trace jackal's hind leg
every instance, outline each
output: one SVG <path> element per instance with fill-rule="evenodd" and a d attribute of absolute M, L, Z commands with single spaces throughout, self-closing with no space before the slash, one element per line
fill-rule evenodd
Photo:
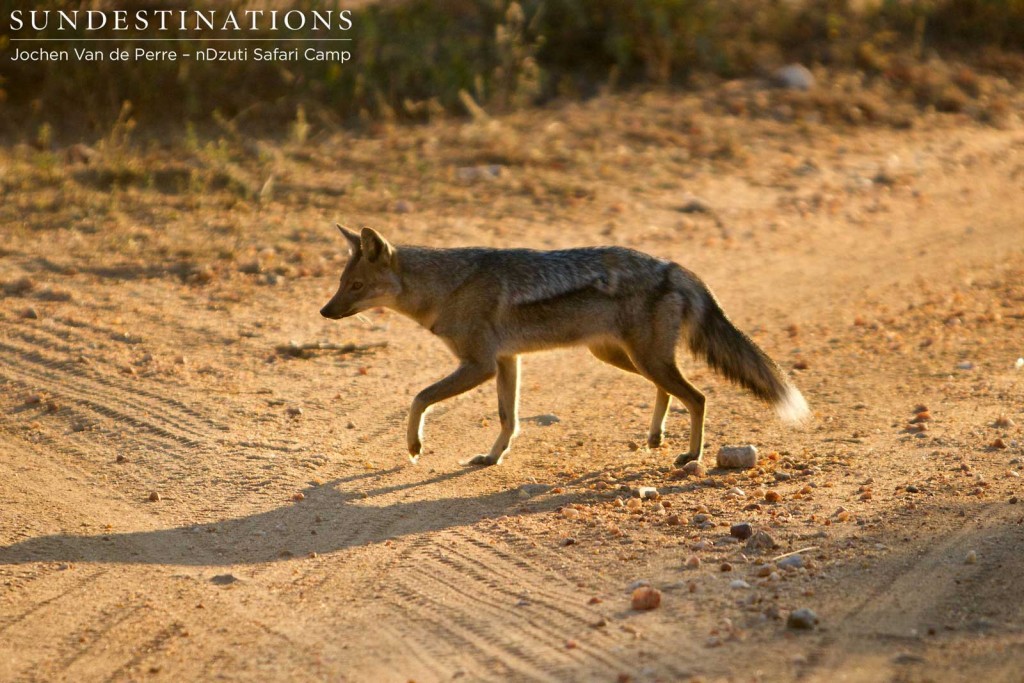
<path fill-rule="evenodd" d="M 665 424 L 671 401 L 671 396 L 660 387 L 658 387 L 653 414 L 649 430 L 648 441 L 648 446 L 652 448 L 659 448 L 662 444 Z"/>
<path fill-rule="evenodd" d="M 657 393 L 647 441 L 649 447 L 654 448 L 660 447 L 663 441 L 665 424 L 672 397 L 660 387 L 657 387 Z M 631 373 L 641 374 L 625 351 L 620 347 L 606 344 L 590 346 L 589 349 L 593 355 L 604 362 Z"/>
<path fill-rule="evenodd" d="M 438 402 L 465 392 L 481 384 L 495 375 L 495 369 L 493 364 L 465 361 L 460 367 L 448 376 L 424 389 L 415 398 L 410 409 L 407 436 L 410 459 L 415 463 L 422 450 L 422 435 L 424 414 L 429 407 Z"/>
<path fill-rule="evenodd" d="M 517 356 L 499 358 L 497 362 L 497 386 L 499 415 L 501 430 L 489 453 L 478 455 L 469 460 L 467 464 L 486 466 L 500 464 L 504 456 L 510 449 L 512 441 L 518 433 L 519 426 L 518 417 L 520 360 Z"/>
<path fill-rule="evenodd" d="M 676 457 L 675 464 L 681 466 L 692 461 L 700 461 L 702 457 L 705 408 L 705 396 L 686 380 L 675 365 L 674 359 L 670 357 L 666 360 L 654 361 L 641 367 L 642 373 L 664 391 L 679 399 L 687 409 L 691 420 L 689 451 Z"/>

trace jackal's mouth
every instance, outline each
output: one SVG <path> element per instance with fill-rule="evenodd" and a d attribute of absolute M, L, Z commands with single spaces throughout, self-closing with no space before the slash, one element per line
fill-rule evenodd
<path fill-rule="evenodd" d="M 323 317 L 334 320 L 341 319 L 352 315 L 351 311 L 347 311 L 342 313 L 338 313 L 325 308 L 321 309 L 320 313 Z"/>

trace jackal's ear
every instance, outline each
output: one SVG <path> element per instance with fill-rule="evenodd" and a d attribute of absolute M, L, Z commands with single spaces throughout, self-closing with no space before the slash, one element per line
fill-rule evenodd
<path fill-rule="evenodd" d="M 339 224 L 335 224 L 349 245 L 350 253 L 353 253 L 359 249 L 361 244 L 360 237 L 358 234 L 350 230 Z"/>
<path fill-rule="evenodd" d="M 394 248 L 389 242 L 373 229 L 364 227 L 360 234 L 362 252 L 368 262 L 384 265 L 389 263 L 394 252 Z"/>

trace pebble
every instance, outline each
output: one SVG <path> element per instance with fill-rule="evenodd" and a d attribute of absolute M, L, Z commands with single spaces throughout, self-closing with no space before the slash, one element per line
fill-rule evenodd
<path fill-rule="evenodd" d="M 782 67 L 774 71 L 772 75 L 772 82 L 778 87 L 785 89 L 806 91 L 812 89 L 815 85 L 815 78 L 809 69 L 801 64 L 797 63 L 793 63 Z"/>
<path fill-rule="evenodd" d="M 977 564 L 977 553 L 974 549 L 967 552 L 964 560 L 966 564 Z"/>
<path fill-rule="evenodd" d="M 301 492 L 296 492 L 292 497 L 293 501 L 297 502 L 301 501 L 305 499 L 305 494 Z"/>
<path fill-rule="evenodd" d="M 991 443 L 991 447 L 994 449 L 1006 449 L 1007 446 L 1004 440 L 1000 436 Z"/>
<path fill-rule="evenodd" d="M 531 419 L 536 423 L 541 426 L 550 426 L 557 423 L 561 421 L 560 418 L 553 414 L 542 414 L 544 415 L 539 415 Z"/>
<path fill-rule="evenodd" d="M 970 361 L 962 361 L 956 365 L 956 369 L 963 370 L 970 370 L 974 369 L 975 365 Z"/>
<path fill-rule="evenodd" d="M 729 586 L 733 589 L 748 589 L 751 587 L 749 583 L 741 579 L 737 579 L 730 582 Z"/>
<path fill-rule="evenodd" d="M 792 629 L 805 630 L 809 630 L 814 628 L 818 624 L 819 620 L 816 614 L 811 610 L 807 608 L 799 608 L 790 613 L 787 619 L 787 627 Z"/>
<path fill-rule="evenodd" d="M 783 558 L 777 562 L 777 567 L 785 569 L 791 569 L 795 570 L 804 567 L 804 561 L 802 555 L 796 554 Z"/>
<path fill-rule="evenodd" d="M 519 489 L 519 498 L 526 499 L 548 492 L 552 487 L 546 484 L 532 483 L 522 485 Z"/>
<path fill-rule="evenodd" d="M 575 520 L 580 518 L 580 513 L 577 509 L 570 507 L 564 507 L 561 511 L 562 516 L 570 520 Z"/>
<path fill-rule="evenodd" d="M 149 501 L 154 502 L 159 502 L 162 498 L 159 492 L 153 490 L 148 497 Z"/>
<path fill-rule="evenodd" d="M 755 533 L 747 540 L 746 547 L 749 550 L 769 550 L 777 547 L 777 543 L 769 533 L 763 530 L 760 530 Z"/>
<path fill-rule="evenodd" d="M 650 586 L 640 586 L 633 591 L 631 595 L 631 603 L 632 609 L 637 611 L 652 610 L 660 606 L 661 600 L 661 592 L 657 589 Z"/>
<path fill-rule="evenodd" d="M 751 538 L 754 532 L 751 524 L 743 522 L 731 525 L 730 530 L 730 535 L 738 539 L 743 540 Z"/>
<path fill-rule="evenodd" d="M 701 478 L 706 476 L 707 471 L 703 464 L 697 461 L 692 461 L 687 463 L 681 468 L 681 472 L 688 477 L 696 477 Z"/>
<path fill-rule="evenodd" d="M 30 306 L 23 310 L 22 317 L 28 319 L 38 319 L 40 316 L 36 308 Z"/>
<path fill-rule="evenodd" d="M 692 555 L 685 560 L 684 566 L 689 569 L 694 569 L 700 567 L 701 563 L 701 559 L 696 555 Z"/>
<path fill-rule="evenodd" d="M 779 503 L 782 499 L 782 495 L 776 491 L 770 490 L 765 493 L 764 498 L 766 502 L 773 503 Z"/>
<path fill-rule="evenodd" d="M 660 495 L 658 491 L 655 487 L 639 487 L 637 490 L 637 496 L 641 499 L 647 499 L 654 500 L 658 499 Z"/>
<path fill-rule="evenodd" d="M 994 425 L 996 427 L 1002 428 L 1006 428 L 1015 427 L 1015 422 L 1010 418 L 1005 416 L 1001 416 L 995 420 Z"/>
<path fill-rule="evenodd" d="M 723 562 L 718 569 L 722 572 L 731 572 L 733 569 L 733 565 L 727 562 Z"/>
<path fill-rule="evenodd" d="M 291 406 L 286 409 L 286 412 L 289 417 L 297 417 L 302 415 L 303 411 L 301 407 L 295 406 Z"/>
<path fill-rule="evenodd" d="M 710 204 L 705 200 L 698 197 L 692 196 L 687 198 L 685 202 L 678 208 L 678 211 L 684 213 L 705 213 L 710 214 L 714 212 Z"/>
<path fill-rule="evenodd" d="M 723 446 L 719 451 L 717 455 L 717 466 L 724 468 L 736 469 L 751 468 L 756 466 L 758 458 L 756 446 L 751 445 L 732 447 Z"/>
<path fill-rule="evenodd" d="M 240 580 L 232 574 L 221 574 L 213 576 L 210 580 L 212 584 L 219 585 L 229 585 L 234 583 Z"/>

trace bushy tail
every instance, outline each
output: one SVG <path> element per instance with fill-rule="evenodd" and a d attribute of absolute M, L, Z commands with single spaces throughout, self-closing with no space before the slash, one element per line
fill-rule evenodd
<path fill-rule="evenodd" d="M 700 320 L 695 320 L 690 330 L 689 345 L 694 354 L 705 359 L 712 368 L 725 377 L 749 390 L 756 396 L 772 405 L 783 420 L 789 422 L 802 422 L 810 413 L 807 403 L 798 389 L 788 382 L 778 365 L 744 333 L 731 322 L 711 292 L 707 290 L 707 301 Z"/>

